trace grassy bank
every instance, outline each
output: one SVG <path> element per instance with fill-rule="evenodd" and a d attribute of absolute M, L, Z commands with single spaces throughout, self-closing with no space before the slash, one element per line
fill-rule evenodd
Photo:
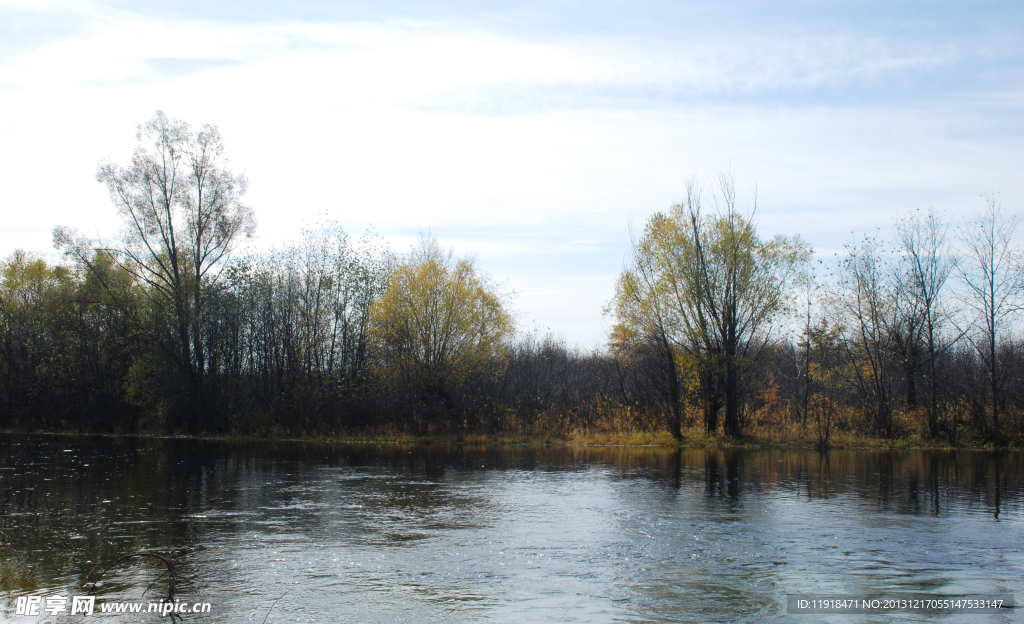
<path fill-rule="evenodd" d="M 685 430 L 682 442 L 678 442 L 668 431 L 644 431 L 622 432 L 579 431 L 525 435 L 502 433 L 459 436 L 450 434 L 415 435 L 387 432 L 331 436 L 302 437 L 297 439 L 330 442 L 376 444 L 464 446 L 535 446 L 600 447 L 604 446 L 708 449 L 759 449 L 764 448 L 819 449 L 821 445 L 815 434 L 804 432 L 751 431 L 738 438 L 732 438 L 720 432 L 710 433 L 697 428 Z M 978 449 L 1021 448 L 1020 444 L 976 443 L 963 443 L 954 445 L 942 440 L 873 437 L 842 432 L 833 436 L 828 447 L 834 449 Z"/>
<path fill-rule="evenodd" d="M 659 418 L 633 419 L 621 418 L 619 414 L 610 414 L 586 425 L 568 422 L 562 418 L 541 418 L 526 426 L 521 423 L 502 423 L 503 427 L 491 427 L 491 432 L 454 433 L 449 429 L 436 428 L 417 433 L 393 426 L 321 433 L 295 432 L 275 428 L 261 433 L 193 434 L 177 431 L 97 432 L 73 430 L 7 429 L 5 433 L 45 433 L 75 435 L 100 435 L 114 437 L 177 437 L 239 441 L 310 441 L 330 443 L 381 444 L 409 446 L 427 445 L 481 447 L 514 446 L 616 447 L 744 449 L 774 448 L 819 449 L 823 446 L 817 423 L 790 420 L 781 412 L 750 414 L 743 435 L 738 438 L 729 437 L 722 428 L 710 433 L 691 414 L 682 430 L 682 441 L 677 441 Z M 833 424 L 826 447 L 837 449 L 1024 449 L 1024 439 L 1017 426 L 1007 427 L 1001 437 L 987 439 L 960 435 L 953 444 L 946 438 L 930 439 L 915 414 L 897 416 L 892 438 L 878 435 L 865 423 L 849 416 Z"/>
<path fill-rule="evenodd" d="M 715 431 L 707 432 L 697 410 L 690 408 L 685 412 L 681 443 L 673 438 L 665 424 L 665 415 L 653 413 L 638 414 L 627 410 L 608 410 L 592 421 L 585 423 L 559 416 L 542 415 L 529 424 L 516 421 L 489 421 L 492 433 L 473 432 L 460 436 L 447 431 L 430 431 L 418 435 L 393 428 L 365 431 L 342 432 L 316 439 L 355 442 L 491 446 L 522 445 L 602 446 L 684 448 L 776 448 L 815 449 L 823 447 L 841 449 L 869 448 L 874 449 L 977 449 L 1024 448 L 1024 415 L 1016 410 L 1007 412 L 1000 435 L 980 436 L 966 427 L 964 419 L 948 418 L 943 436 L 930 438 L 924 411 L 900 411 L 893 415 L 892 435 L 887 437 L 874 430 L 868 415 L 864 411 L 847 408 L 836 411 L 826 439 L 815 419 L 797 420 L 788 410 L 765 408 L 748 411 L 742 437 L 734 438 L 726 434 L 721 426 Z"/>

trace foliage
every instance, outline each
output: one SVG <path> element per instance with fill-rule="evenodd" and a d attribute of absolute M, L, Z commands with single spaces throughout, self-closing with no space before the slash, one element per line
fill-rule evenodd
<path fill-rule="evenodd" d="M 740 435 L 741 378 L 755 367 L 775 331 L 781 314 L 786 310 L 793 285 L 810 252 L 800 239 L 778 236 L 765 242 L 758 236 L 754 222 L 738 213 L 733 179 L 725 173 L 719 176 L 718 210 L 712 214 L 702 213 L 703 190 L 694 179 L 688 184 L 686 201 L 673 207 L 669 213 L 656 213 L 646 225 L 643 237 L 634 245 L 633 263 L 619 278 L 613 306 L 617 321 L 613 338 L 644 336 L 662 349 L 668 383 L 678 372 L 679 353 L 687 353 L 695 364 L 707 429 L 712 432 L 717 426 L 717 413 L 723 398 L 726 409 L 726 426 L 731 435 Z"/>
<path fill-rule="evenodd" d="M 507 297 L 470 258 L 456 258 L 429 235 L 410 254 L 398 258 L 373 234 L 354 240 L 336 223 L 319 224 L 279 250 L 239 256 L 231 250 L 253 227 L 252 211 L 240 202 L 247 181 L 229 171 L 219 135 L 211 125 L 195 130 L 160 113 L 139 130 L 140 145 L 129 166 L 101 165 L 99 176 L 124 219 L 125 231 L 117 243 L 90 241 L 58 227 L 53 240 L 65 254 L 62 263 L 18 251 L 0 262 L 0 427 L 45 430 L 322 436 L 346 433 L 549 436 L 573 439 L 687 440 L 691 443 L 743 442 L 745 433 L 776 441 L 799 440 L 825 447 L 864 439 L 952 444 L 1024 444 L 1024 348 L 1018 323 L 1024 300 L 1024 276 L 1012 218 L 1003 214 L 995 196 L 947 242 L 948 224 L 934 211 L 900 220 L 892 243 L 867 237 L 840 255 L 833 274 L 819 283 L 805 268 L 811 251 L 798 237 L 761 238 L 751 212 L 740 214 L 731 175 L 720 175 L 712 191 L 690 180 L 683 201 L 647 220 L 605 311 L 615 318 L 606 349 L 583 350 L 536 329 L 518 334 Z"/>
<path fill-rule="evenodd" d="M 96 179 L 105 185 L 124 223 L 122 239 L 118 244 L 98 246 L 108 258 L 146 287 L 142 292 L 150 299 L 153 317 L 163 331 L 160 342 L 166 355 L 176 366 L 178 387 L 187 398 L 182 411 L 185 425 L 194 428 L 196 416 L 210 409 L 210 398 L 206 390 L 210 354 L 210 300 L 218 294 L 229 255 L 241 237 L 251 236 L 255 227 L 253 211 L 240 201 L 247 189 L 247 178 L 230 172 L 222 139 L 216 127 L 207 124 L 196 130 L 158 110 L 151 120 L 137 129 L 139 145 L 126 168 L 109 162 L 100 163 Z M 65 228 L 56 229 L 55 244 L 80 263 L 89 266 L 96 246 Z"/>
<path fill-rule="evenodd" d="M 92 280 L 70 267 L 49 264 L 43 259 L 17 251 L 0 265 L 0 310 L 3 334 L 0 346 L 0 424 L 66 429 L 117 428 L 131 426 L 132 411 L 126 402 L 122 385 L 137 344 L 135 327 Z M 100 255 L 94 260 L 113 284 L 125 284 L 125 278 Z"/>
<path fill-rule="evenodd" d="M 514 329 L 513 319 L 502 297 L 481 273 L 471 259 L 454 259 L 451 253 L 443 253 L 434 238 L 424 238 L 415 252 L 395 269 L 382 296 L 373 306 L 371 313 L 374 341 L 382 374 L 392 388 L 403 387 L 414 391 L 418 405 L 452 410 L 455 406 L 455 392 L 475 375 L 503 356 Z"/>

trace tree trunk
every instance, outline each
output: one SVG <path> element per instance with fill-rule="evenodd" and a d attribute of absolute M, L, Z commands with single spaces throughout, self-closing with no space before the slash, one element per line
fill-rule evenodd
<path fill-rule="evenodd" d="M 915 352 L 910 351 L 905 360 L 905 367 L 904 371 L 907 385 L 906 392 L 906 397 L 907 405 L 910 410 L 914 410 L 917 406 L 917 392 L 915 380 L 917 365 L 917 356 Z"/>
<path fill-rule="evenodd" d="M 933 329 L 929 325 L 929 367 L 928 371 L 929 391 L 928 419 L 930 436 L 934 439 L 938 436 L 937 403 L 935 376 L 935 357 L 934 334 Z"/>
<path fill-rule="evenodd" d="M 726 420 L 725 424 L 728 434 L 734 438 L 738 438 L 741 434 L 741 426 L 739 416 L 738 377 L 733 357 L 730 357 L 727 362 L 726 385 Z"/>
<path fill-rule="evenodd" d="M 666 336 L 662 334 L 662 345 L 666 366 L 665 371 L 667 378 L 669 399 L 671 406 L 671 416 L 670 429 L 673 436 L 677 441 L 682 442 L 683 438 L 681 431 L 681 395 L 678 371 L 674 355 Z"/>

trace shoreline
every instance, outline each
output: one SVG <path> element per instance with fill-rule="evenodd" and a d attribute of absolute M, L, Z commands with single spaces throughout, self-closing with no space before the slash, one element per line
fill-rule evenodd
<path fill-rule="evenodd" d="M 463 436 L 452 434 L 413 435 L 394 432 L 334 435 L 264 436 L 224 434 L 171 434 L 154 432 L 132 433 L 73 431 L 43 431 L 3 429 L 1 435 L 34 435 L 72 437 L 98 437 L 110 439 L 188 440 L 239 443 L 299 443 L 367 445 L 414 447 L 526 448 L 614 448 L 644 450 L 729 450 L 844 451 L 848 450 L 931 451 L 1022 451 L 1021 447 L 1010 444 L 951 444 L 902 439 L 891 440 L 858 436 L 840 436 L 824 450 L 816 441 L 804 439 L 768 439 L 751 434 L 736 439 L 720 434 L 704 434 L 685 436 L 682 442 L 677 442 L 668 432 L 574 433 L 567 435 L 548 434 L 544 435 L 474 434 Z"/>

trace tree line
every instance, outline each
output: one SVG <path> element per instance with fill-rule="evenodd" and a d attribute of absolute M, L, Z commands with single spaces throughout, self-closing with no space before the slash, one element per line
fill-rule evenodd
<path fill-rule="evenodd" d="M 653 215 L 633 243 L 631 260 L 621 275 L 608 310 L 616 320 L 609 349 L 618 362 L 642 361 L 670 413 L 669 428 L 680 440 L 683 408 L 700 413 L 706 431 L 715 431 L 722 411 L 726 433 L 738 437 L 750 422 L 782 428 L 797 424 L 811 427 L 820 445 L 828 445 L 836 429 L 889 439 L 907 437 L 952 443 L 1017 440 L 1021 435 L 1020 335 L 1017 322 L 1024 303 L 1024 257 L 1015 242 L 1018 217 L 1004 213 L 998 195 L 989 195 L 975 217 L 956 229 L 934 211 L 910 213 L 897 223 L 889 240 L 869 236 L 848 245 L 832 264 L 812 263 L 810 249 L 799 237 L 760 239 L 751 216 L 738 213 L 733 178 L 721 173 L 712 189 L 693 178 L 686 185 L 685 199 L 670 210 Z"/>
<path fill-rule="evenodd" d="M 231 171 L 220 133 L 210 124 L 197 129 L 159 112 L 138 131 L 139 146 L 126 166 L 102 162 L 97 172 L 124 224 L 120 237 L 94 241 L 64 227 L 53 231 L 60 263 L 17 251 L 0 265 L 0 427 L 26 429 L 264 435 L 333 435 L 366 432 L 542 435 L 600 431 L 666 431 L 681 441 L 696 434 L 738 437 L 776 432 L 812 437 L 825 446 L 837 435 L 924 439 L 949 443 L 1012 442 L 1021 436 L 1017 317 L 1024 299 L 1023 259 L 1015 242 L 1016 217 L 1005 215 L 997 196 L 989 196 L 974 220 L 954 229 L 935 212 L 909 215 L 898 223 L 890 240 L 863 238 L 829 264 L 813 262 L 810 246 L 798 237 L 760 237 L 752 210 L 742 210 L 731 174 L 720 174 L 712 185 L 692 178 L 680 203 L 651 217 L 633 238 L 632 251 L 605 312 L 614 322 L 606 349 L 584 351 L 539 332 L 517 332 L 509 296 L 469 257 L 457 257 L 427 233 L 410 253 L 397 254 L 373 234 L 355 240 L 334 223 L 318 224 L 282 249 L 258 254 L 237 253 L 238 244 L 255 231 L 255 213 L 243 200 L 249 181 Z"/>

